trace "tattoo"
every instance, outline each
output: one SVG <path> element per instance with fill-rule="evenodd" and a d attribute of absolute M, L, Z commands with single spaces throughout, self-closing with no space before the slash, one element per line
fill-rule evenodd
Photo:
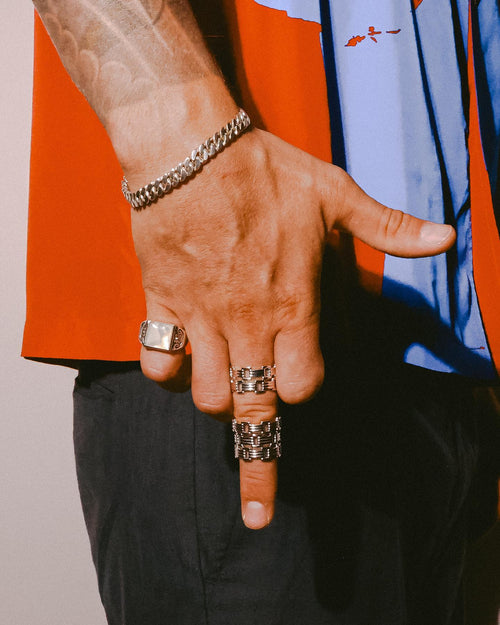
<path fill-rule="evenodd" d="M 51 37 L 68 72 L 103 122 L 115 108 L 144 99 L 152 92 L 168 84 L 190 81 L 218 71 L 206 49 L 198 30 L 187 0 L 34 0 L 34 4 Z"/>

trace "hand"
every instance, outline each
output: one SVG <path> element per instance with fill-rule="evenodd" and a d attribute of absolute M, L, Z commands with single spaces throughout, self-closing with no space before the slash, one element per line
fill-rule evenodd
<path fill-rule="evenodd" d="M 215 158 L 192 181 L 132 217 L 133 237 L 141 266 L 149 319 L 176 323 L 185 327 L 192 347 L 192 393 L 195 404 L 201 411 L 216 416 L 256 422 L 275 419 L 277 407 L 276 393 L 230 395 L 228 366 L 256 366 L 277 363 L 277 395 L 287 403 L 303 402 L 315 393 L 323 381 L 323 363 L 318 341 L 320 267 L 327 233 L 333 228 L 346 230 L 377 249 L 399 256 L 424 256 L 443 252 L 453 244 L 455 236 L 452 227 L 428 223 L 385 207 L 366 195 L 344 171 L 319 160 L 265 132 L 253 129 Z M 272 520 L 277 480 L 276 462 L 240 462 L 241 503 L 244 522 L 250 528 L 261 528 Z M 142 348 L 141 363 L 145 375 L 173 389 L 186 385 L 185 354 L 169 354 Z"/>
<path fill-rule="evenodd" d="M 277 394 L 287 403 L 306 401 L 322 383 L 323 365 L 318 343 L 319 276 L 325 237 L 331 228 L 344 229 L 380 250 L 403 256 L 420 256 L 442 252 L 453 244 L 454 234 L 450 227 L 432 225 L 391 210 L 368 198 L 344 172 L 316 159 L 262 131 L 251 130 L 206 166 L 196 178 L 140 213 L 134 213 L 132 222 L 135 245 L 141 265 L 149 319 L 174 322 L 186 328 L 192 347 L 192 394 L 197 407 L 210 414 L 254 421 L 273 419 L 276 413 L 276 394 L 231 396 L 228 377 L 229 362 L 238 367 L 277 363 Z M 153 3 L 141 0 L 126 3 L 91 0 L 34 1 L 68 71 L 102 121 L 133 190 L 164 171 L 166 153 L 173 165 L 235 114 L 236 106 L 206 48 L 187 0 Z M 249 527 L 260 528 L 272 519 L 276 481 L 276 466 L 258 461 L 241 465 L 241 497 L 244 520 Z M 146 376 L 177 389 L 189 383 L 189 361 L 186 357 L 142 349 L 141 363 Z"/>

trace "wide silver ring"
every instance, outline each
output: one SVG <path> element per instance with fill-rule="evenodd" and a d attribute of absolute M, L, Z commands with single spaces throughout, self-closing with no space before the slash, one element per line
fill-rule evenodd
<path fill-rule="evenodd" d="M 282 452 L 281 439 L 281 417 L 277 416 L 274 421 L 263 421 L 259 424 L 254 424 L 246 421 L 240 422 L 233 418 L 232 425 L 232 429 L 234 437 L 234 457 L 249 462 L 257 459 L 266 462 L 279 458 Z"/>
<path fill-rule="evenodd" d="M 238 368 L 231 365 L 229 370 L 231 391 L 234 393 L 242 394 L 246 392 L 252 392 L 258 394 L 264 393 L 268 391 L 276 391 L 276 365 L 262 365 L 258 367 L 250 367 L 252 366 Z"/>
<path fill-rule="evenodd" d="M 168 323 L 150 320 L 145 320 L 140 324 L 139 340 L 143 346 L 152 349 L 168 352 L 174 352 L 183 349 L 187 341 L 187 335 L 184 328 Z"/>

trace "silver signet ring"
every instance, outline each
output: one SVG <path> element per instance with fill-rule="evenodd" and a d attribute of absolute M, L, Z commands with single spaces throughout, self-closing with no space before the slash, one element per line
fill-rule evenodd
<path fill-rule="evenodd" d="M 168 323 L 150 320 L 146 320 L 141 323 L 139 335 L 139 340 L 144 347 L 161 351 L 170 352 L 177 351 L 183 349 L 187 341 L 187 335 L 184 328 Z"/>

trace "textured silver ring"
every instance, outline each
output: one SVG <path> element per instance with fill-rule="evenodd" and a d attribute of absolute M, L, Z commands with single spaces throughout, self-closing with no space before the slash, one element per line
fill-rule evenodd
<path fill-rule="evenodd" d="M 263 421 L 259 424 L 254 424 L 246 421 L 240 422 L 233 418 L 232 427 L 234 438 L 234 457 L 249 462 L 257 459 L 265 462 L 273 460 L 281 457 L 282 450 L 281 441 L 281 417 L 277 416 L 274 421 Z"/>
<path fill-rule="evenodd" d="M 174 324 L 150 320 L 146 320 L 141 323 L 139 335 L 139 340 L 143 346 L 152 349 L 168 352 L 174 352 L 183 349 L 187 341 L 187 335 L 185 329 Z"/>
<path fill-rule="evenodd" d="M 276 365 L 262 365 L 259 367 L 246 367 L 238 368 L 231 365 L 229 370 L 231 391 L 234 393 L 242 394 L 246 392 L 252 392 L 258 394 L 264 393 L 268 391 L 276 391 Z"/>
<path fill-rule="evenodd" d="M 231 391 L 234 393 L 243 394 L 247 392 L 252 392 L 256 394 L 260 394 L 264 393 L 268 391 L 276 391 L 275 379 L 267 380 L 263 380 L 253 380 L 249 381 L 239 380 L 231 380 Z"/>

